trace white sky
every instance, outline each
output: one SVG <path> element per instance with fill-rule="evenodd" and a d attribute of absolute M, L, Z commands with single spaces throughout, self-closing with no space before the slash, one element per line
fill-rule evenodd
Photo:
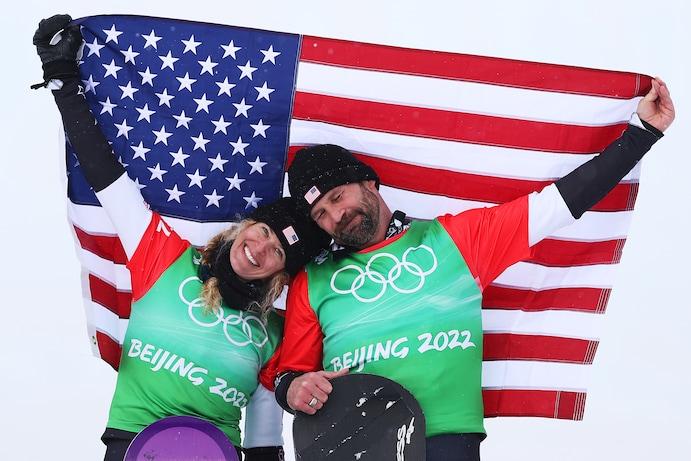
<path fill-rule="evenodd" d="M 0 123 L 5 144 L 0 183 L 3 216 L 0 221 L 0 237 L 8 247 L 8 258 L 0 271 L 3 319 L 0 325 L 0 435 L 0 459 L 102 460 L 103 448 L 100 440 L 116 376 L 108 366 L 91 356 L 81 302 L 79 269 L 67 223 L 60 174 L 60 124 L 49 93 L 27 90 L 42 74 L 30 40 L 39 18 L 66 11 L 76 17 L 110 12 L 172 17 L 412 47 L 640 72 L 663 77 L 671 88 L 678 114 L 676 122 L 645 160 L 634 220 L 606 317 L 606 329 L 596 360 L 584 422 L 525 419 L 488 420 L 489 437 L 483 444 L 483 460 L 610 460 L 687 459 L 691 450 L 688 390 L 691 386 L 687 335 L 691 328 L 688 267 L 690 214 L 687 170 L 691 171 L 687 144 L 681 144 L 689 129 L 691 29 L 688 25 L 691 9 L 683 0 L 592 0 L 561 3 L 547 0 L 501 1 L 435 1 L 263 2 L 147 1 L 93 2 L 64 0 L 54 7 L 34 0 L 6 4 L 0 19 L 2 82 L 6 97 Z"/>

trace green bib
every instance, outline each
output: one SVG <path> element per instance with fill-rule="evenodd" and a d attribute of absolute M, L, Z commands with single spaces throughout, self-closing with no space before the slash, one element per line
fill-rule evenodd
<path fill-rule="evenodd" d="M 240 446 L 240 428 L 241 408 L 245 406 L 257 387 L 259 371 L 273 354 L 282 334 L 283 320 L 272 312 L 266 325 L 257 316 L 223 306 L 219 314 L 204 314 L 200 296 L 202 284 L 197 275 L 199 253 L 190 247 L 166 270 L 147 293 L 133 305 L 123 347 L 115 394 L 111 405 L 108 427 L 137 432 L 160 418 L 175 415 L 197 416 L 210 421 L 222 430 L 236 446 Z"/>
<path fill-rule="evenodd" d="M 429 222 L 416 222 L 398 239 L 381 248 L 336 260 L 331 256 L 321 264 L 311 263 L 308 267 L 308 286 L 310 303 L 319 320 L 323 334 L 323 369 L 335 371 L 348 366 L 352 372 L 372 373 L 392 379 L 407 388 L 418 400 L 426 416 L 427 436 L 449 433 L 484 433 L 481 384 L 482 350 L 481 293 L 457 247 L 437 220 Z"/>

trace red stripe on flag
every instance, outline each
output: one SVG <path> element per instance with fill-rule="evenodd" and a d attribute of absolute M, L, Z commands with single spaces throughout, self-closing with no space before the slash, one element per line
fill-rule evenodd
<path fill-rule="evenodd" d="M 506 333 L 485 333 L 484 338 L 483 360 L 487 361 L 496 360 L 531 360 L 566 363 L 591 364 L 598 345 L 597 341 L 583 339 L 538 335 L 526 335 Z"/>
<path fill-rule="evenodd" d="M 73 225 L 77 237 L 80 243 L 81 247 L 91 252 L 104 259 L 110 260 L 116 263 L 123 265 L 127 263 L 127 258 L 121 243 L 117 237 L 101 235 L 97 236 L 88 233 L 75 225 Z"/>
<path fill-rule="evenodd" d="M 368 130 L 429 138 L 548 152 L 593 154 L 602 151 L 608 144 L 620 136 L 628 124 L 624 123 L 605 126 L 586 126 L 541 122 L 417 107 L 300 92 L 296 92 L 293 109 L 293 118 Z"/>
<path fill-rule="evenodd" d="M 600 70 L 570 66 L 523 61 L 445 52 L 413 49 L 308 36 L 303 36 L 300 61 L 311 62 L 336 66 L 475 82 L 513 87 L 625 99 L 644 95 L 651 87 L 651 77 L 633 73 Z"/>
<path fill-rule="evenodd" d="M 121 356 L 121 347 L 119 343 L 106 334 L 96 330 L 96 339 L 101 358 L 109 364 L 116 370 L 118 370 Z"/>
<path fill-rule="evenodd" d="M 586 394 L 581 392 L 538 390 L 492 389 L 483 389 L 484 411 L 486 417 L 507 416 L 523 416 L 542 417 L 573 420 L 581 420 L 583 416 L 583 410 Z"/>
<path fill-rule="evenodd" d="M 558 310 L 567 310 L 600 313 L 604 312 L 611 290 L 609 289 L 581 287 L 573 288 L 559 288 L 540 290 L 534 290 L 490 285 L 483 291 L 483 308 L 494 309 L 505 309 L 531 311 Z"/>
<path fill-rule="evenodd" d="M 120 318 L 129 319 L 131 311 L 131 301 L 132 297 L 130 292 L 119 291 L 112 285 L 93 274 L 89 274 L 89 284 L 92 300 L 96 302 L 114 313 Z"/>
<path fill-rule="evenodd" d="M 619 239 L 603 241 L 587 242 L 566 241 L 554 239 L 544 239 L 533 247 L 534 256 L 526 261 L 548 266 L 559 267 L 578 266 L 596 264 L 612 264 L 619 263 L 621 256 L 622 249 L 625 239 Z"/>
<path fill-rule="evenodd" d="M 408 164 L 386 159 L 355 153 L 356 157 L 373 168 L 379 174 L 382 184 L 398 189 L 465 200 L 501 204 L 542 189 L 554 181 L 533 181 L 463 173 Z M 606 196 L 590 210 L 608 212 L 632 210 L 638 189 L 637 183 L 620 183 Z M 291 146 L 289 150 L 288 167 L 292 162 L 295 154 L 302 146 Z"/>

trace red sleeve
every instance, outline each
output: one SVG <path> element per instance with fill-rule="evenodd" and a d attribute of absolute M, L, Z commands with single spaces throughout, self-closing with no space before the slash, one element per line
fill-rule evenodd
<path fill-rule="evenodd" d="M 295 278 L 291 284 L 288 292 L 285 327 L 278 369 L 279 374 L 288 371 L 300 371 L 305 372 L 321 370 L 323 353 L 323 334 L 317 317 L 309 302 L 307 272 L 303 270 Z"/>
<path fill-rule="evenodd" d="M 259 376 L 259 380 L 262 385 L 267 389 L 271 391 L 275 391 L 275 380 L 278 375 L 278 369 L 279 363 L 280 353 L 282 346 L 281 342 L 275 350 L 273 355 L 260 371 Z"/>
<path fill-rule="evenodd" d="M 440 222 L 452 238 L 482 290 L 486 287 L 507 268 L 515 263 L 529 258 L 533 254 L 529 245 L 528 230 L 528 196 L 523 196 L 510 202 L 494 207 L 474 209 L 455 215 L 446 215 L 439 218 Z"/>
<path fill-rule="evenodd" d="M 134 302 L 143 297 L 168 267 L 190 246 L 189 242 L 183 239 L 163 221 L 158 213 L 152 213 L 151 220 L 127 266 L 131 274 L 132 286 L 132 298 Z"/>

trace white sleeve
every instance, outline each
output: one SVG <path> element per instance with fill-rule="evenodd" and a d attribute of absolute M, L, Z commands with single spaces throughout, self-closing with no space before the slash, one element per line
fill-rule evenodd
<path fill-rule="evenodd" d="M 128 258 L 132 257 L 151 220 L 152 213 L 145 202 L 137 186 L 124 172 L 118 179 L 96 194 L 97 198 L 108 215 L 114 226 Z"/>
<path fill-rule="evenodd" d="M 274 392 L 268 390 L 260 383 L 246 408 L 245 433 L 242 447 L 246 448 L 283 446 L 282 429 L 283 411 L 279 406 L 275 399 Z"/>
<path fill-rule="evenodd" d="M 546 187 L 542 191 L 531 193 L 528 198 L 529 202 L 528 209 L 529 245 L 532 246 L 557 230 L 570 224 L 576 221 L 554 183 Z"/>

